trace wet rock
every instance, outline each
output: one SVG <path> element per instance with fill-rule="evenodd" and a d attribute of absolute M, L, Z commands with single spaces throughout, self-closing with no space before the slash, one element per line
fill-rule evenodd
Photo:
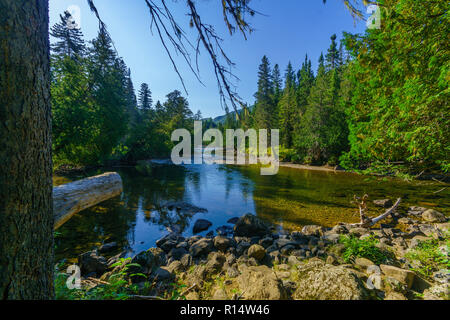
<path fill-rule="evenodd" d="M 385 208 L 389 208 L 393 206 L 393 204 L 392 200 L 388 199 L 383 199 L 379 200 L 374 200 L 373 203 L 377 206 Z"/>
<path fill-rule="evenodd" d="M 380 265 L 381 271 L 388 277 L 390 277 L 396 279 L 407 286 L 408 290 L 409 289 L 411 288 L 415 277 L 415 273 L 409 270 L 402 269 L 394 266 L 386 265 Z"/>
<path fill-rule="evenodd" d="M 185 239 L 178 234 L 176 233 L 171 233 L 156 241 L 156 246 L 162 249 L 163 251 L 167 253 L 178 245 L 178 243 L 183 242 Z"/>
<path fill-rule="evenodd" d="M 238 276 L 237 280 L 240 290 L 244 292 L 243 297 L 247 300 L 280 300 L 285 298 L 286 294 L 281 281 L 277 277 L 274 271 L 266 266 L 254 266 L 242 268 L 242 274 Z"/>
<path fill-rule="evenodd" d="M 270 227 L 264 222 L 257 217 L 251 214 L 246 214 L 238 220 L 234 227 L 234 234 L 237 236 L 264 236 L 270 233 Z"/>
<path fill-rule="evenodd" d="M 196 221 L 193 228 L 193 232 L 194 234 L 199 233 L 208 229 L 212 226 L 212 223 L 209 221 L 204 219 L 200 219 Z"/>
<path fill-rule="evenodd" d="M 129 273 L 140 273 L 149 274 L 156 268 L 162 265 L 165 265 L 167 261 L 166 255 L 164 253 L 161 248 L 152 248 L 148 250 L 141 252 L 131 259 L 131 263 L 139 265 L 141 267 L 136 267 L 134 266 L 129 268 Z"/>
<path fill-rule="evenodd" d="M 213 242 L 211 239 L 203 238 L 194 243 L 190 248 L 190 254 L 194 257 L 196 257 L 207 254 L 213 249 Z"/>
<path fill-rule="evenodd" d="M 255 244 L 253 244 L 248 250 L 248 256 L 251 257 L 252 257 L 259 261 L 263 259 L 265 257 L 266 253 L 265 249 L 261 245 Z"/>
<path fill-rule="evenodd" d="M 98 248 L 98 252 L 101 253 L 106 253 L 114 250 L 118 248 L 118 246 L 116 242 L 110 242 L 112 243 L 108 243 L 104 244 Z"/>
<path fill-rule="evenodd" d="M 310 260 L 307 264 L 297 266 L 299 275 L 297 283 L 297 289 L 293 295 L 293 298 L 299 300 L 361 300 L 368 299 L 370 295 L 369 291 L 365 287 L 363 282 L 355 271 L 339 266 L 333 266 L 325 263 L 319 259 L 315 258 Z"/>
<path fill-rule="evenodd" d="M 161 205 L 162 208 L 166 208 L 169 210 L 176 210 L 176 211 L 185 215 L 191 215 L 191 216 L 197 213 L 204 213 L 208 212 L 208 210 L 204 208 L 197 207 L 188 203 L 184 202 L 168 202 Z"/>
<path fill-rule="evenodd" d="M 273 238 L 271 237 L 266 237 L 262 239 L 259 242 L 259 243 L 262 247 L 266 248 L 270 247 L 273 243 Z"/>
<path fill-rule="evenodd" d="M 430 209 L 423 212 L 422 217 L 425 221 L 433 223 L 440 222 L 446 222 L 447 219 L 446 218 L 443 214 L 433 209 Z"/>
<path fill-rule="evenodd" d="M 239 218 L 240 217 L 234 217 L 230 219 L 226 222 L 232 224 L 236 224 L 238 222 Z"/>
<path fill-rule="evenodd" d="M 101 275 L 106 271 L 108 266 L 106 258 L 102 256 L 98 255 L 97 251 L 93 250 L 95 251 L 91 251 L 81 254 L 78 258 L 78 264 L 80 267 L 82 275 L 86 275 L 91 273 L 95 273 L 97 277 Z"/>

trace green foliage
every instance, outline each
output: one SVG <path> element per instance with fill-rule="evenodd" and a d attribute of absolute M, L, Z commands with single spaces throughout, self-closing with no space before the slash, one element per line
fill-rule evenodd
<path fill-rule="evenodd" d="M 376 246 L 378 244 L 378 240 L 372 236 L 364 239 L 360 239 L 356 237 L 352 236 L 341 236 L 339 242 L 345 246 L 343 253 L 343 258 L 345 262 L 350 262 L 357 258 L 366 258 L 379 265 L 380 264 L 385 263 L 393 258 L 393 254 L 390 252 L 381 249 Z"/>
<path fill-rule="evenodd" d="M 350 168 L 367 167 L 376 162 L 394 162 L 403 161 L 418 171 L 424 168 L 440 168 L 448 171 L 448 155 L 450 151 L 449 110 L 448 102 L 450 93 L 448 88 L 450 59 L 447 36 L 449 32 L 448 13 L 449 2 L 441 1 L 390 0 L 383 0 L 381 8 L 381 29 L 368 30 L 364 36 L 346 34 L 346 45 L 353 57 L 348 75 L 353 87 L 353 98 L 347 106 L 350 133 L 349 138 L 351 146 L 350 152 L 342 156 L 342 166 Z"/>
<path fill-rule="evenodd" d="M 431 239 L 424 241 L 420 241 L 417 247 L 409 251 L 405 255 L 405 257 L 417 266 L 412 268 L 412 270 L 418 273 L 427 278 L 431 276 L 435 272 L 442 269 L 450 270 L 450 262 L 449 257 L 439 247 L 445 247 L 447 253 L 450 248 L 450 238 L 448 232 L 443 242 L 436 239 Z"/>

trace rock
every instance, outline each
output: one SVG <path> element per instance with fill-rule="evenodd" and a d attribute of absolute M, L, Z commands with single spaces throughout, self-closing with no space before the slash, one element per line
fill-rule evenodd
<path fill-rule="evenodd" d="M 408 289 L 406 286 L 406 284 L 394 278 L 390 277 L 385 277 L 384 281 L 385 287 L 385 291 L 389 292 L 393 291 L 405 294 L 407 293 Z"/>
<path fill-rule="evenodd" d="M 315 236 L 320 237 L 323 231 L 323 229 L 321 226 L 313 225 L 307 225 L 302 228 L 302 233 L 307 236 Z"/>
<path fill-rule="evenodd" d="M 187 301 L 195 301 L 200 300 L 200 296 L 199 295 L 196 291 L 192 291 L 188 293 L 185 297 Z"/>
<path fill-rule="evenodd" d="M 243 255 L 247 249 L 251 246 L 249 242 L 243 241 L 241 241 L 238 245 L 236 250 L 238 255 L 239 256 Z"/>
<path fill-rule="evenodd" d="M 442 269 L 438 271 L 433 273 L 432 278 L 435 282 L 442 283 L 450 283 L 450 271 L 447 269 Z"/>
<path fill-rule="evenodd" d="M 323 240 L 328 241 L 334 243 L 338 243 L 341 236 L 341 235 L 336 233 L 326 232 L 322 237 Z"/>
<path fill-rule="evenodd" d="M 171 250 L 168 255 L 169 258 L 173 258 L 175 260 L 180 260 L 186 253 L 187 255 L 187 250 L 183 248 L 175 248 Z"/>
<path fill-rule="evenodd" d="M 398 223 L 404 224 L 406 225 L 411 224 L 413 223 L 412 219 L 408 218 L 400 218 L 399 220 L 398 218 Z"/>
<path fill-rule="evenodd" d="M 298 231 L 295 231 L 291 233 L 291 239 L 300 244 L 308 244 L 309 240 L 309 237 L 306 235 Z"/>
<path fill-rule="evenodd" d="M 165 252 L 167 253 L 174 248 L 181 242 L 185 239 L 178 234 L 176 233 L 171 233 L 156 241 L 156 246 L 160 248 Z"/>
<path fill-rule="evenodd" d="M 393 204 L 392 200 L 388 199 L 384 199 L 380 200 L 374 200 L 373 203 L 377 206 L 385 208 L 389 208 L 393 206 Z"/>
<path fill-rule="evenodd" d="M 240 274 L 240 273 L 234 266 L 227 268 L 227 276 L 230 278 L 235 278 L 239 276 Z"/>
<path fill-rule="evenodd" d="M 424 300 L 450 300 L 449 284 L 441 284 L 440 285 L 436 285 L 429 288 L 424 291 L 423 296 Z"/>
<path fill-rule="evenodd" d="M 263 259 L 265 257 L 266 253 L 265 249 L 261 245 L 255 244 L 248 249 L 248 256 L 251 257 L 252 257 L 259 261 Z"/>
<path fill-rule="evenodd" d="M 97 276 L 101 275 L 106 271 L 108 266 L 106 258 L 97 254 L 97 251 L 93 250 L 95 251 L 91 251 L 81 254 L 78 258 L 78 264 L 80 267 L 82 275 L 86 275 L 94 272 Z"/>
<path fill-rule="evenodd" d="M 99 247 L 98 252 L 100 253 L 104 253 L 112 251 L 118 248 L 118 246 L 116 242 L 112 242 L 110 243 L 106 243 Z"/>
<path fill-rule="evenodd" d="M 437 224 L 435 226 L 439 231 L 444 232 L 449 232 L 450 230 L 450 222 L 445 223 Z"/>
<path fill-rule="evenodd" d="M 439 223 L 446 222 L 447 219 L 446 218 L 443 214 L 433 209 L 430 209 L 423 212 L 422 217 L 425 221 L 434 223 L 437 222 L 441 222 Z"/>
<path fill-rule="evenodd" d="M 120 261 L 120 259 L 125 257 L 127 253 L 127 251 L 122 251 L 122 252 L 108 259 L 107 263 L 108 267 L 109 267 L 114 264 Z"/>
<path fill-rule="evenodd" d="M 183 264 L 179 261 L 173 261 L 172 264 L 171 262 L 167 268 L 167 270 L 171 273 L 178 273 L 184 270 L 185 269 Z"/>
<path fill-rule="evenodd" d="M 285 255 L 289 255 L 296 249 L 294 245 L 289 244 L 284 246 L 280 249 L 280 252 Z"/>
<path fill-rule="evenodd" d="M 426 280 L 416 275 L 413 283 L 412 289 L 418 292 L 424 292 L 424 291 L 432 286 L 432 284 Z"/>
<path fill-rule="evenodd" d="M 331 229 L 330 233 L 337 234 L 346 234 L 348 233 L 348 229 L 343 225 L 337 225 Z"/>
<path fill-rule="evenodd" d="M 282 279 L 289 279 L 291 277 L 291 273 L 288 271 L 283 272 L 281 271 L 277 271 L 276 273 L 275 271 L 277 278 Z"/>
<path fill-rule="evenodd" d="M 212 226 L 212 223 L 209 221 L 204 219 L 200 219 L 196 221 L 193 228 L 193 232 L 194 234 L 199 233 L 208 229 Z"/>
<path fill-rule="evenodd" d="M 392 291 L 388 293 L 384 299 L 385 300 L 408 300 L 404 295 L 398 292 Z"/>
<path fill-rule="evenodd" d="M 224 289 L 220 288 L 216 290 L 215 290 L 214 294 L 213 294 L 211 299 L 214 300 L 228 300 L 227 294 L 226 293 Z"/>
<path fill-rule="evenodd" d="M 355 261 L 355 265 L 356 265 L 361 268 L 365 270 L 366 269 L 370 266 L 375 265 L 371 260 L 364 258 L 356 258 Z"/>
<path fill-rule="evenodd" d="M 216 236 L 214 239 L 214 245 L 217 249 L 225 252 L 225 251 L 233 245 L 233 241 L 229 238 L 221 236 Z"/>
<path fill-rule="evenodd" d="M 251 267 L 246 267 L 242 268 L 242 274 L 237 277 L 237 282 L 242 293 L 244 291 L 243 297 L 247 300 L 280 300 L 286 298 L 286 297 L 282 283 L 277 277 L 274 271 L 266 266 L 253 266 Z"/>
<path fill-rule="evenodd" d="M 331 265 L 335 265 L 339 263 L 337 261 L 333 256 L 329 255 L 328 256 L 326 260 L 326 263 Z"/>
<path fill-rule="evenodd" d="M 199 256 L 208 254 L 213 248 L 213 242 L 211 239 L 203 238 L 194 243 L 190 248 L 190 253 L 193 257 L 197 257 Z"/>
<path fill-rule="evenodd" d="M 256 236 L 264 236 L 270 233 L 270 229 L 268 225 L 257 217 L 251 214 L 247 214 L 240 218 L 239 218 L 237 222 L 234 227 L 234 234 L 237 236 L 245 236 L 249 237 Z"/>
<path fill-rule="evenodd" d="M 216 229 L 217 234 L 220 235 L 225 236 L 229 235 L 233 232 L 233 228 L 228 226 L 221 226 Z"/>
<path fill-rule="evenodd" d="M 292 255 L 288 257 L 288 263 L 289 265 L 293 265 L 294 266 L 299 264 L 300 262 L 296 256 Z"/>
<path fill-rule="evenodd" d="M 297 290 L 293 293 L 293 298 L 299 300 L 364 300 L 370 298 L 370 293 L 365 287 L 363 282 L 355 271 L 339 266 L 333 266 L 325 263 L 319 259 L 313 258 L 306 264 L 297 266 L 298 272 Z"/>
<path fill-rule="evenodd" d="M 156 268 L 162 265 L 166 264 L 167 261 L 166 256 L 162 250 L 158 248 L 151 248 L 151 249 L 141 252 L 131 259 L 131 263 L 139 265 L 141 267 L 133 267 L 135 266 L 129 268 L 129 273 L 140 273 L 149 274 Z"/>
<path fill-rule="evenodd" d="M 170 210 L 175 210 L 180 213 L 184 215 L 189 215 L 191 216 L 197 213 L 204 213 L 208 212 L 208 210 L 204 208 L 197 207 L 188 203 L 184 202 L 169 202 L 161 205 L 162 208 L 166 208 Z"/>
<path fill-rule="evenodd" d="M 239 218 L 240 217 L 234 217 L 230 219 L 226 222 L 232 224 L 236 224 L 238 222 Z"/>
<path fill-rule="evenodd" d="M 208 257 L 208 261 L 205 267 L 206 267 L 206 272 L 209 274 L 213 274 L 219 272 L 222 268 L 226 260 L 225 254 L 216 252 L 211 252 Z"/>
<path fill-rule="evenodd" d="M 388 277 L 390 277 L 396 279 L 407 286 L 408 290 L 409 289 L 411 288 L 415 277 L 415 273 L 409 270 L 402 269 L 394 266 L 384 265 L 380 265 L 380 267 L 383 273 Z"/>
<path fill-rule="evenodd" d="M 151 277 L 153 279 L 156 281 L 160 281 L 164 282 L 166 281 L 170 281 L 174 279 L 174 275 L 169 271 L 167 267 L 158 267 L 152 272 Z"/>
<path fill-rule="evenodd" d="M 185 268 L 187 269 L 188 268 L 193 264 L 193 260 L 191 255 L 189 254 L 185 254 L 180 260 L 180 261 L 184 267 Z"/>
<path fill-rule="evenodd" d="M 359 237 L 370 233 L 370 229 L 360 227 L 350 228 L 349 233 L 352 235 L 354 235 Z"/>
<path fill-rule="evenodd" d="M 266 248 L 270 247 L 273 243 L 273 238 L 271 237 L 266 237 L 264 238 L 259 241 L 259 244 L 265 248 Z"/>

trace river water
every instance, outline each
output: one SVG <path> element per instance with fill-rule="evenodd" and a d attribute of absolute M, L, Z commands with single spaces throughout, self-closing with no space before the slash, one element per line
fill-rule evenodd
<path fill-rule="evenodd" d="M 450 192 L 448 188 L 438 193 L 444 186 L 434 181 L 421 181 L 412 183 L 397 179 L 368 177 L 349 173 L 313 171 L 290 168 L 281 168 L 276 176 L 261 176 L 259 168 L 254 166 L 196 165 L 179 166 L 159 164 L 147 175 L 140 173 L 134 168 L 111 168 L 92 171 L 76 176 L 54 176 L 54 184 L 57 185 L 108 171 L 116 171 L 121 175 L 124 187 L 122 195 L 76 214 L 67 223 L 57 230 L 56 245 L 56 260 L 65 258 L 72 262 L 80 253 L 88 251 L 104 243 L 115 241 L 120 245 L 117 251 L 126 250 L 130 256 L 154 246 L 156 240 L 169 233 L 168 228 L 180 228 L 185 236 L 191 236 L 193 232 L 192 228 L 197 219 L 206 219 L 212 222 L 212 226 L 199 235 L 203 235 L 222 226 L 232 227 L 226 222 L 231 218 L 241 216 L 246 213 L 252 213 L 273 224 L 280 230 L 299 230 L 303 225 L 316 224 L 327 226 L 333 226 L 339 222 L 359 222 L 358 210 L 351 202 L 353 195 L 369 194 L 371 200 L 402 197 L 401 211 L 410 206 L 425 206 L 449 214 Z M 182 202 L 206 209 L 208 211 L 192 214 L 163 206 L 169 202 Z M 382 210 L 371 205 L 369 213 L 376 215 Z"/>

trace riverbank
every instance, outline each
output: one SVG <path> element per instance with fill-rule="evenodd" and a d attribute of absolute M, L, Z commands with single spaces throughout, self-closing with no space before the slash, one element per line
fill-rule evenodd
<path fill-rule="evenodd" d="M 382 299 L 386 300 L 449 299 L 448 282 L 450 278 L 448 258 L 449 240 L 449 225 L 447 217 L 433 209 L 410 207 L 406 212 L 399 211 L 377 228 L 367 228 L 346 224 L 339 224 L 331 228 L 316 226 L 305 226 L 301 231 L 276 233 L 272 227 L 253 215 L 246 215 L 233 220 L 234 227 L 214 237 L 193 236 L 186 238 L 175 232 L 170 233 L 156 242 L 156 246 L 127 259 L 123 253 L 108 258 L 107 253 L 114 248 L 114 243 L 105 245 L 79 256 L 78 264 L 81 268 L 83 289 L 72 293 L 57 285 L 58 298 L 67 298 L 66 294 L 76 295 L 80 298 L 115 299 L 154 299 L 275 300 L 282 299 L 317 300 Z"/>

